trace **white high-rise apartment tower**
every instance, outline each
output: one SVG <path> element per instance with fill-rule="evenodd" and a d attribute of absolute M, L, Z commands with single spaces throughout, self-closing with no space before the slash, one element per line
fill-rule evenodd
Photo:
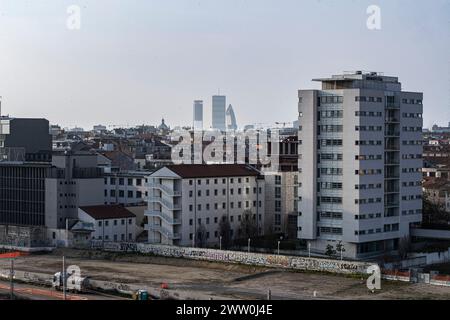
<path fill-rule="evenodd" d="M 298 237 L 309 241 L 312 251 L 325 252 L 328 244 L 334 247 L 341 241 L 345 250 L 343 256 L 357 258 L 379 255 L 384 252 L 397 250 L 402 239 L 409 236 L 411 225 L 421 222 L 422 210 L 421 172 L 422 164 L 422 93 L 403 92 L 397 77 L 389 77 L 373 72 L 367 73 L 358 71 L 353 73 L 333 76 L 329 78 L 314 80 L 322 83 L 322 90 L 299 90 L 299 170 Z"/>

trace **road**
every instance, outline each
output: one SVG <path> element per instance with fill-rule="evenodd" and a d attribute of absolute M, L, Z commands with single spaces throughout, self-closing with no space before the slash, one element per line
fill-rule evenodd
<path fill-rule="evenodd" d="M 28 284 L 14 283 L 14 293 L 21 298 L 33 300 L 64 300 L 64 296 L 62 292 L 53 289 L 40 286 L 36 286 Z M 119 300 L 122 298 L 113 296 L 96 293 L 90 294 L 73 294 L 69 293 L 65 296 L 67 300 Z M 5 297 L 10 294 L 10 283 L 8 282 L 0 281 L 0 294 Z"/>

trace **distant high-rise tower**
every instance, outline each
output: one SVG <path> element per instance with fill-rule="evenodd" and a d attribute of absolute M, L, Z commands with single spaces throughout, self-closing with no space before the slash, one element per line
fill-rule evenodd
<path fill-rule="evenodd" d="M 237 126 L 236 119 L 231 103 L 227 108 L 226 113 L 226 121 L 227 129 L 230 130 L 237 130 Z"/>
<path fill-rule="evenodd" d="M 194 101 L 193 112 L 193 124 L 194 130 L 203 130 L 203 101 L 201 100 L 196 100 Z"/>
<path fill-rule="evenodd" d="M 224 131 L 225 131 L 226 127 L 226 116 L 225 118 L 226 110 L 226 96 L 214 95 L 212 99 L 212 128 L 214 129 L 218 129 Z"/>

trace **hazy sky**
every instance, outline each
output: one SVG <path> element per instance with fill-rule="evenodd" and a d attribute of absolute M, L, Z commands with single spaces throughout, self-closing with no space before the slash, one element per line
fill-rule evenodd
<path fill-rule="evenodd" d="M 163 116 L 169 125 L 192 125 L 192 100 L 201 99 L 205 101 L 205 124 L 210 125 L 211 96 L 220 91 L 233 106 L 239 125 L 254 123 L 269 123 L 295 120 L 297 113 L 297 89 L 319 88 L 310 79 L 352 70 L 380 71 L 400 78 L 405 91 L 424 91 L 424 127 L 436 123 L 443 125 L 450 121 L 450 0 L 417 1 L 409 0 L 303 0 L 4 0 L 0 0 L 0 94 L 3 98 L 3 113 L 19 117 L 44 117 L 63 126 L 91 128 L 95 124 L 119 125 L 158 124 Z M 365 10 L 373 3 L 381 8 L 381 30 L 369 30 L 366 25 L 368 15 Z M 66 25 L 68 16 L 67 7 L 73 3 L 81 7 L 81 30 L 69 30 Z"/>

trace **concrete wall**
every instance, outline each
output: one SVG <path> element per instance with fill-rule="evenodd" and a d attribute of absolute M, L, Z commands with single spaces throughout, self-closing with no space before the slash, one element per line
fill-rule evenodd
<path fill-rule="evenodd" d="M 125 252 L 136 252 L 169 257 L 182 258 L 207 261 L 212 261 L 271 267 L 284 268 L 296 270 L 303 270 L 350 274 L 366 274 L 367 267 L 372 264 L 363 262 L 347 261 L 289 256 L 254 253 L 227 251 L 223 250 L 192 248 L 138 243 L 104 243 L 104 251 Z M 102 243 L 99 241 L 92 242 L 93 248 L 102 248 Z"/>

